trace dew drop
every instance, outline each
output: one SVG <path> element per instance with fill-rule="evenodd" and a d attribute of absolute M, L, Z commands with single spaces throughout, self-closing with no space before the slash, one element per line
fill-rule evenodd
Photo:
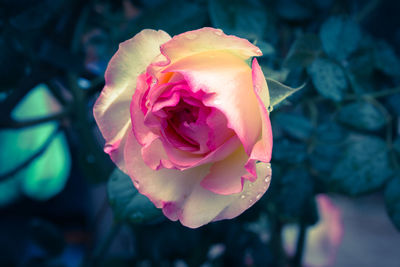
<path fill-rule="evenodd" d="M 146 100 L 145 104 L 146 108 L 150 108 L 150 100 Z"/>
<path fill-rule="evenodd" d="M 241 195 L 241 199 L 245 199 L 246 196 L 245 195 Z"/>
<path fill-rule="evenodd" d="M 262 53 L 262 52 L 259 48 L 258 50 L 257 48 L 256 53 Z"/>
<path fill-rule="evenodd" d="M 269 111 L 267 112 L 272 112 L 273 110 L 273 106 L 270 105 L 267 110 Z"/>
<path fill-rule="evenodd" d="M 215 100 L 214 103 L 216 105 L 218 105 L 222 103 L 221 100 Z"/>
<path fill-rule="evenodd" d="M 137 180 L 133 180 L 133 183 L 136 188 L 139 189 L 139 182 Z"/>
<path fill-rule="evenodd" d="M 260 193 L 256 195 L 256 198 L 257 200 L 261 198 L 262 194 Z"/>
<path fill-rule="evenodd" d="M 220 30 L 218 30 L 213 33 L 217 34 L 215 35 L 222 36 L 223 32 Z"/>

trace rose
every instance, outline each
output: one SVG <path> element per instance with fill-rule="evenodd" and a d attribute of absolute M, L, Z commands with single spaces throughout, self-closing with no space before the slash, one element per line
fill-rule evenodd
<path fill-rule="evenodd" d="M 219 29 L 203 28 L 171 37 L 163 31 L 143 30 L 131 39 L 122 43 L 117 52 L 110 61 L 105 74 L 105 86 L 94 107 L 94 116 L 106 142 L 105 150 L 118 167 L 129 175 L 139 192 L 147 196 L 171 220 L 180 220 L 183 225 L 194 228 L 212 221 L 236 217 L 256 202 L 268 188 L 271 172 L 269 163 L 272 149 L 272 135 L 268 112 L 266 108 L 269 104 L 269 94 L 266 81 L 256 58 L 249 67 L 251 57 L 263 55 L 260 50 L 245 39 L 226 35 Z"/>

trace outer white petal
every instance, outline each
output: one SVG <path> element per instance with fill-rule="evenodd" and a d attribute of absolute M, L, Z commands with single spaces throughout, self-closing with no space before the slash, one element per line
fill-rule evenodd
<path fill-rule="evenodd" d="M 170 36 L 163 31 L 150 30 L 146 29 L 137 34 L 131 39 L 121 43 L 117 52 L 110 61 L 105 74 L 105 86 L 94 106 L 94 116 L 101 132 L 106 141 L 105 152 L 109 153 L 113 161 L 123 170 L 125 170 L 122 154 L 124 152 L 120 145 L 125 143 L 126 131 L 131 128 L 130 121 L 130 103 L 135 90 L 137 77 L 143 72 L 153 59 L 160 55 L 160 45 L 170 40 Z"/>

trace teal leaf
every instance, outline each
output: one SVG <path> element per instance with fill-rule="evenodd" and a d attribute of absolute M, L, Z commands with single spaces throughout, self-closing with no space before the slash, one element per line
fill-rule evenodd
<path fill-rule="evenodd" d="M 0 208 L 8 205 L 12 203 L 17 200 L 21 193 L 20 191 L 19 184 L 19 180 L 15 178 L 10 178 L 6 180 L 1 182 L 0 183 Z"/>
<path fill-rule="evenodd" d="M 368 102 L 364 101 L 356 101 L 358 102 L 351 103 L 344 106 L 339 110 L 337 117 L 338 121 L 344 124 L 355 128 L 361 130 L 366 130 L 373 131 L 381 129 L 385 124 L 385 114 L 379 108 L 372 104 Z"/>
<path fill-rule="evenodd" d="M 279 0 L 281 1 L 277 1 L 277 13 L 284 19 L 294 21 L 304 20 L 310 18 L 312 15 L 312 11 L 303 4 L 298 3 L 297 1 L 287 0 Z"/>
<path fill-rule="evenodd" d="M 139 17 L 132 21 L 134 30 L 130 27 L 126 37 L 127 38 L 131 38 L 132 32 L 138 32 L 145 28 L 164 30 L 172 36 L 190 30 L 194 30 L 202 27 L 205 25 L 207 18 L 207 10 L 204 5 L 199 4 L 193 1 L 175 0 L 177 1 L 163 1 L 159 4 L 153 7 L 144 9 Z"/>
<path fill-rule="evenodd" d="M 347 132 L 338 125 L 334 123 L 325 123 L 318 127 L 316 131 L 315 138 L 313 141 L 313 149 L 310 155 L 310 160 L 312 169 L 325 174 L 317 176 L 320 178 L 325 179 L 327 173 L 330 173 L 333 168 L 335 163 L 339 160 L 342 152 L 346 145 Z"/>
<path fill-rule="evenodd" d="M 317 58 L 308 68 L 308 73 L 311 77 L 313 83 L 318 92 L 323 96 L 334 101 L 338 101 L 342 100 L 348 84 L 347 83 L 346 76 L 343 70 L 339 65 L 332 61 L 328 59 L 322 58 Z"/>
<path fill-rule="evenodd" d="M 400 231 L 400 176 L 398 175 L 394 177 L 386 184 L 386 185 L 384 193 L 384 198 L 387 212 L 392 222 L 396 228 Z"/>
<path fill-rule="evenodd" d="M 232 1 L 228 0 L 209 0 L 208 3 L 210 19 L 213 26 L 217 28 L 220 28 L 225 32 L 229 34 L 234 34 L 249 39 L 261 39 L 266 30 L 267 22 L 267 16 L 264 5 L 258 0 L 253 0 L 249 1 L 241 0 Z"/>
<path fill-rule="evenodd" d="M 283 84 L 279 82 L 269 78 L 266 79 L 268 86 L 270 98 L 270 106 L 273 107 L 277 105 L 284 100 L 293 94 L 301 89 L 306 85 L 304 83 L 301 87 L 294 88 L 290 87 Z"/>
<path fill-rule="evenodd" d="M 400 60 L 398 56 L 396 55 L 395 51 L 389 44 L 384 41 L 379 41 L 375 43 L 374 52 L 374 56 L 375 64 L 376 68 L 380 70 L 384 73 L 390 76 L 399 76 L 400 74 Z"/>
<path fill-rule="evenodd" d="M 375 191 L 379 189 L 393 173 L 389 161 L 388 149 L 384 141 L 377 137 L 372 136 L 353 135 L 348 141 L 348 145 L 342 154 L 340 159 L 334 168 L 330 179 L 330 183 L 333 189 L 351 196 L 355 196 Z"/>
<path fill-rule="evenodd" d="M 269 43 L 261 40 L 257 40 L 255 43 L 255 44 L 262 52 L 264 57 L 265 56 L 270 56 L 275 54 L 275 48 Z"/>
<path fill-rule="evenodd" d="M 295 138 L 301 140 L 305 140 L 309 139 L 312 133 L 313 126 L 310 120 L 305 117 L 301 115 L 289 113 L 284 113 L 280 112 L 280 113 L 275 114 L 273 118 L 273 122 L 281 127 L 286 133 Z"/>
<path fill-rule="evenodd" d="M 20 170 L 14 175 L 7 179 L 14 179 L 18 181 L 18 187 L 24 194 L 37 200 L 46 200 L 58 194 L 64 187 L 68 178 L 71 165 L 71 161 L 67 142 L 63 133 L 59 132 L 49 144 L 43 153 L 32 161 L 28 166 Z M 47 141 L 50 136 L 55 132 L 58 127 L 58 122 L 49 122 L 21 129 L 0 130 L 0 160 L 2 163 L 0 166 L 0 175 L 4 175 L 15 169 L 38 151 Z M 48 89 L 45 85 L 39 85 L 31 90 L 12 112 L 12 116 L 17 120 L 25 120 L 38 118 L 52 114 L 60 108 L 57 102 L 52 97 Z M 12 190 L 10 188 L 11 192 L 17 192 Z M 15 183 L 7 183 L 10 185 Z"/>
<path fill-rule="evenodd" d="M 345 59 L 353 52 L 358 48 L 360 41 L 362 37 L 361 31 L 358 24 L 350 18 L 342 17 L 332 17 L 325 21 L 322 26 L 320 30 L 320 36 L 323 48 L 326 53 L 330 56 L 337 60 L 341 61 Z"/>
<path fill-rule="evenodd" d="M 272 155 L 273 159 L 278 161 L 282 161 L 293 164 L 298 163 L 300 163 L 306 160 L 307 156 L 307 147 L 305 143 L 290 141 L 287 139 L 281 139 L 274 141 L 273 151 Z"/>
<path fill-rule="evenodd" d="M 107 186 L 109 200 L 114 212 L 115 219 L 119 221 L 125 221 L 133 223 L 144 223 L 152 221 L 159 217 L 161 213 L 147 197 L 138 192 L 129 176 L 124 173 L 117 168 L 116 168 L 110 176 Z"/>
<path fill-rule="evenodd" d="M 285 222 L 288 223 L 297 221 L 310 211 L 314 211 L 310 213 L 315 216 L 305 216 L 307 219 L 313 219 L 310 217 L 316 217 L 312 220 L 310 220 L 310 224 L 314 223 L 318 218 L 316 209 L 312 210 L 313 198 L 313 182 L 310 176 L 304 168 L 296 168 L 288 171 L 281 177 L 278 179 L 272 179 L 269 191 L 271 199 L 276 206 L 276 208 L 279 212 L 280 219 Z"/>
<path fill-rule="evenodd" d="M 293 68 L 300 67 L 298 66 L 306 67 L 312 63 L 315 59 L 321 52 L 322 48 L 320 40 L 317 35 L 308 33 L 310 34 L 305 34 L 300 37 L 294 42 L 289 51 L 285 59 L 284 64 L 286 67 Z"/>

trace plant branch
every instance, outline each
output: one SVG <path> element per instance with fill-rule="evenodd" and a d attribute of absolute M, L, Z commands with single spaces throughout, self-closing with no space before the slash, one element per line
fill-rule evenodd
<path fill-rule="evenodd" d="M 97 265 L 103 256 L 104 257 L 118 232 L 120 231 L 122 225 L 120 223 L 116 223 L 114 222 L 106 236 L 104 238 L 94 250 L 93 255 L 92 257 L 94 266 L 98 266 Z"/>
<path fill-rule="evenodd" d="M 34 154 L 27 158 L 24 162 L 17 166 L 13 169 L 0 176 L 0 181 L 3 181 L 11 177 L 26 167 L 30 164 L 37 158 L 43 154 L 54 139 L 60 131 L 60 127 L 56 128 L 52 133 L 42 145 Z"/>
<path fill-rule="evenodd" d="M 356 17 L 356 21 L 360 23 L 362 21 L 376 8 L 379 6 L 380 2 L 380 0 L 371 0 L 370 2 L 363 6 L 365 7 L 358 13 Z"/>
<path fill-rule="evenodd" d="M 307 232 L 306 226 L 304 222 L 300 222 L 299 226 L 299 230 L 296 247 L 296 251 L 294 256 L 292 260 L 293 262 L 293 267 L 298 267 L 302 266 L 302 260 L 304 252 L 306 237 L 306 230 Z"/>
<path fill-rule="evenodd" d="M 51 121 L 58 120 L 59 120 L 66 117 L 70 114 L 72 108 L 68 107 L 60 111 L 60 112 L 38 118 L 33 119 L 23 120 L 21 121 L 12 119 L 4 121 L 0 121 L 0 129 L 18 129 L 37 125 Z"/>

